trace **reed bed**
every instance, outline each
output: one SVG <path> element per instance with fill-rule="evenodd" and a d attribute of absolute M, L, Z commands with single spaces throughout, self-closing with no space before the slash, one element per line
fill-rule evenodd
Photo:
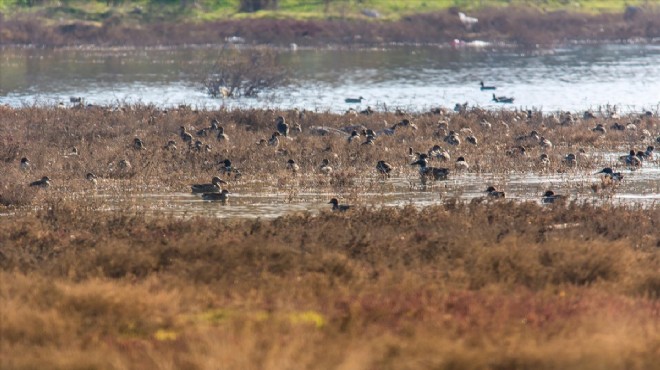
<path fill-rule="evenodd" d="M 398 174 L 419 181 L 407 149 L 424 152 L 439 143 L 454 157 L 465 156 L 475 173 L 592 171 L 611 164 L 597 153 L 650 146 L 658 135 L 658 119 L 647 114 L 612 118 L 605 113 L 563 124 L 561 118 L 534 112 L 469 110 L 465 112 L 345 114 L 263 110 L 197 111 L 186 107 L 164 110 L 148 106 L 126 106 L 117 108 L 0 108 L 0 205 L 0 362 L 2 369 L 218 369 L 588 369 L 655 369 L 660 351 L 660 210 L 654 205 L 643 207 L 573 202 L 544 206 L 531 202 L 479 199 L 468 202 L 449 199 L 443 204 L 424 208 L 354 205 L 348 212 L 296 212 L 273 220 L 219 219 L 206 217 L 178 218 L 123 205 L 104 211 L 104 200 L 72 196 L 95 190 L 83 176 L 91 170 L 100 178 L 97 187 L 115 187 L 117 192 L 190 191 L 189 184 L 221 174 L 235 188 L 247 183 L 286 189 L 294 177 L 299 185 L 360 194 L 362 179 L 378 178 L 376 160 L 392 162 Z M 379 135 L 373 146 L 347 142 L 347 134 L 315 135 L 315 127 L 338 128 L 360 124 L 377 131 L 405 120 L 415 124 L 398 127 L 393 136 Z M 225 127 L 229 140 L 199 137 L 212 147 L 209 152 L 189 149 L 179 136 L 180 125 L 193 134 L 213 119 Z M 528 144 L 527 159 L 506 153 L 533 129 L 553 142 L 553 149 Z M 282 138 L 278 148 L 257 143 L 270 137 L 279 114 L 292 126 L 291 139 Z M 479 144 L 445 145 L 444 135 L 470 127 Z M 219 173 L 219 163 L 228 158 L 243 173 L 239 179 Z M 589 129 L 599 123 L 609 127 L 616 122 L 636 126 L 599 135 Z M 54 181 L 49 189 L 34 189 L 26 185 L 46 174 Z M 582 155 L 575 168 L 564 165 L 560 159 L 569 151 Z M 325 157 L 334 168 L 333 175 L 321 174 L 318 167 Z M 291 157 L 302 166 L 295 177 L 285 167 Z M 538 166 L 534 158 L 544 152 L 552 158 L 549 166 Z M 18 160 L 28 156 L 32 168 L 21 171 Z M 133 149 L 133 138 L 140 137 L 146 149 Z M 163 149 L 168 140 L 176 141 L 177 150 Z M 133 165 L 128 169 L 117 167 L 122 158 Z"/>

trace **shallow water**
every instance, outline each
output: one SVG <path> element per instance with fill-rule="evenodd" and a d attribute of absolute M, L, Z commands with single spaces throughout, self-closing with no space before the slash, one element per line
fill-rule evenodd
<path fill-rule="evenodd" d="M 491 101 L 492 91 L 480 91 L 477 84 L 481 80 L 498 87 L 497 95 L 515 96 L 515 103 L 505 107 L 539 108 L 548 111 L 564 110 L 577 111 L 615 103 L 622 112 L 649 110 L 657 111 L 660 100 L 660 45 L 601 45 L 597 46 L 574 46 L 552 50 L 529 52 L 491 47 L 454 49 L 442 46 L 406 46 L 364 50 L 303 50 L 283 52 L 279 62 L 294 72 L 291 84 L 277 88 L 255 99 L 221 100 L 208 97 L 201 84 L 219 53 L 219 47 L 195 47 L 170 49 L 110 50 L 67 49 L 63 50 L 23 49 L 2 49 L 0 55 L 0 101 L 14 106 L 68 102 L 70 96 L 82 96 L 87 103 L 100 104 L 134 103 L 139 102 L 164 106 L 187 104 L 200 108 L 215 109 L 222 106 L 239 107 L 272 107 L 343 111 L 350 106 L 360 109 L 368 105 L 383 110 L 397 107 L 417 111 L 439 106 L 453 107 L 458 102 L 490 108 L 499 108 L 504 106 Z M 343 102 L 345 97 L 366 97 L 362 104 L 349 105 Z"/>
<path fill-rule="evenodd" d="M 654 207 L 660 204 L 660 164 L 647 162 L 643 168 L 634 171 L 622 169 L 625 177 L 615 192 L 595 193 L 591 188 L 592 184 L 601 184 L 599 175 L 584 172 L 550 173 L 512 173 L 502 174 L 480 173 L 461 173 L 453 175 L 446 181 L 430 182 L 424 187 L 414 172 L 384 180 L 378 177 L 358 178 L 353 186 L 346 188 L 345 193 L 338 193 L 329 187 L 302 188 L 298 186 L 302 179 L 292 180 L 281 186 L 273 186 L 271 182 L 236 182 L 231 185 L 230 200 L 226 203 L 203 201 L 200 196 L 186 191 L 161 192 L 145 189 L 126 193 L 125 187 L 101 182 L 97 190 L 74 195 L 89 200 L 101 210 L 109 211 L 129 209 L 149 214 L 168 215 L 185 218 L 199 216 L 222 218 L 273 218 L 296 212 L 309 212 L 313 214 L 330 210 L 329 199 L 337 196 L 342 203 L 368 207 L 400 207 L 408 205 L 419 207 L 441 204 L 451 199 L 466 201 L 485 196 L 484 190 L 487 185 L 493 185 L 505 192 L 508 200 L 541 202 L 541 194 L 549 189 L 568 197 L 569 201 L 585 202 L 596 204 L 624 204 L 645 207 Z"/>

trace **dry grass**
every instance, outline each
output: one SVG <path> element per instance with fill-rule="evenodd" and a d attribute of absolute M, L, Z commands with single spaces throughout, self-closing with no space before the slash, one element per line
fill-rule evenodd
<path fill-rule="evenodd" d="M 474 172 L 540 171 L 589 171 L 607 164 L 598 156 L 582 158 L 577 169 L 563 167 L 560 158 L 568 151 L 625 150 L 650 144 L 658 133 L 657 118 L 624 117 L 617 122 L 636 121 L 637 130 L 610 131 L 602 137 L 588 130 L 600 121 L 609 127 L 615 120 L 603 117 L 564 126 L 537 112 L 530 121 L 520 112 L 471 110 L 463 114 L 424 114 L 400 116 L 390 112 L 364 116 L 264 111 L 195 111 L 185 108 L 164 111 L 148 106 L 130 106 L 119 109 L 0 108 L 0 197 L 3 205 L 0 226 L 0 366 L 4 369 L 214 369 L 219 367 L 234 369 L 655 369 L 660 355 L 660 211 L 656 205 L 647 208 L 573 203 L 544 207 L 534 203 L 476 200 L 466 203 L 449 200 L 443 205 L 424 208 L 355 207 L 347 213 L 297 213 L 269 221 L 236 219 L 223 221 L 203 217 L 184 219 L 144 212 L 133 206 L 103 212 L 104 201 L 77 196 L 93 189 L 83 176 L 90 170 L 99 176 L 99 187 L 115 187 L 117 192 L 188 191 L 190 183 L 216 176 L 219 161 L 229 157 L 244 175 L 231 186 L 254 181 L 270 187 L 290 180 L 285 163 L 291 157 L 302 165 L 296 181 L 308 187 L 325 187 L 333 192 L 360 193 L 359 179 L 376 178 L 375 163 L 380 158 L 398 166 L 398 174 L 419 181 L 406 153 L 409 146 L 420 152 L 442 142 L 445 122 L 451 131 L 470 127 L 481 144 L 447 147 L 453 157 L 466 156 Z M 374 146 L 349 145 L 344 136 L 313 136 L 312 126 L 340 127 L 359 123 L 377 131 L 406 117 L 419 128 L 404 127 L 393 136 L 378 137 Z M 536 167 L 534 160 L 510 158 L 505 152 L 533 128 L 554 142 L 549 169 Z M 214 117 L 225 127 L 229 142 L 203 137 L 214 148 L 208 153 L 188 150 L 176 133 L 182 124 L 191 132 L 209 125 Z M 276 148 L 255 144 L 272 133 L 277 114 L 304 129 Z M 51 189 L 27 189 L 27 183 L 47 174 L 54 180 Z M 327 157 L 337 172 L 332 176 L 320 175 L 315 168 Z M 21 172 L 18 160 L 28 156 L 34 168 Z M 131 148 L 136 135 L 145 142 L 146 151 Z M 161 149 L 170 138 L 178 143 L 176 152 Z M 129 159 L 132 169 L 119 170 L 118 160 Z M 531 145 L 529 157 L 536 158 L 544 149 Z M 492 123 L 492 129 L 482 128 L 483 119 Z M 74 145 L 79 155 L 69 154 Z"/>

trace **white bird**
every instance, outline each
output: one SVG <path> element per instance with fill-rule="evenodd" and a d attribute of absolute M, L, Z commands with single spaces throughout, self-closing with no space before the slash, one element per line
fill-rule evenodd
<path fill-rule="evenodd" d="M 464 13 L 460 12 L 458 14 L 461 22 L 467 29 L 471 29 L 472 26 L 478 22 L 478 19 L 473 17 L 466 16 Z"/>

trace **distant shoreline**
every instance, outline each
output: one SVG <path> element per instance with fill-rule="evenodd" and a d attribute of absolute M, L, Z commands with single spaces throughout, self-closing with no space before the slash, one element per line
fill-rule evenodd
<path fill-rule="evenodd" d="M 450 10 L 406 16 L 398 20 L 338 20 L 250 19 L 212 21 L 197 23 L 172 22 L 136 24 L 121 17 L 111 17 L 102 22 L 68 21 L 46 21 L 34 15 L 6 16 L 0 24 L 0 46 L 69 47 L 172 47 L 191 45 L 220 45 L 226 43 L 257 46 L 321 48 L 336 47 L 374 47 L 399 44 L 449 45 L 454 39 L 462 42 L 483 41 L 495 46 L 512 46 L 528 48 L 544 48 L 573 43 L 616 43 L 625 42 L 654 43 L 660 38 L 660 14 L 654 11 L 644 11 L 631 17 L 621 13 L 592 15 L 562 11 L 546 12 L 525 8 L 480 9 L 471 15 L 479 20 L 470 29 L 461 22 L 457 14 Z"/>

